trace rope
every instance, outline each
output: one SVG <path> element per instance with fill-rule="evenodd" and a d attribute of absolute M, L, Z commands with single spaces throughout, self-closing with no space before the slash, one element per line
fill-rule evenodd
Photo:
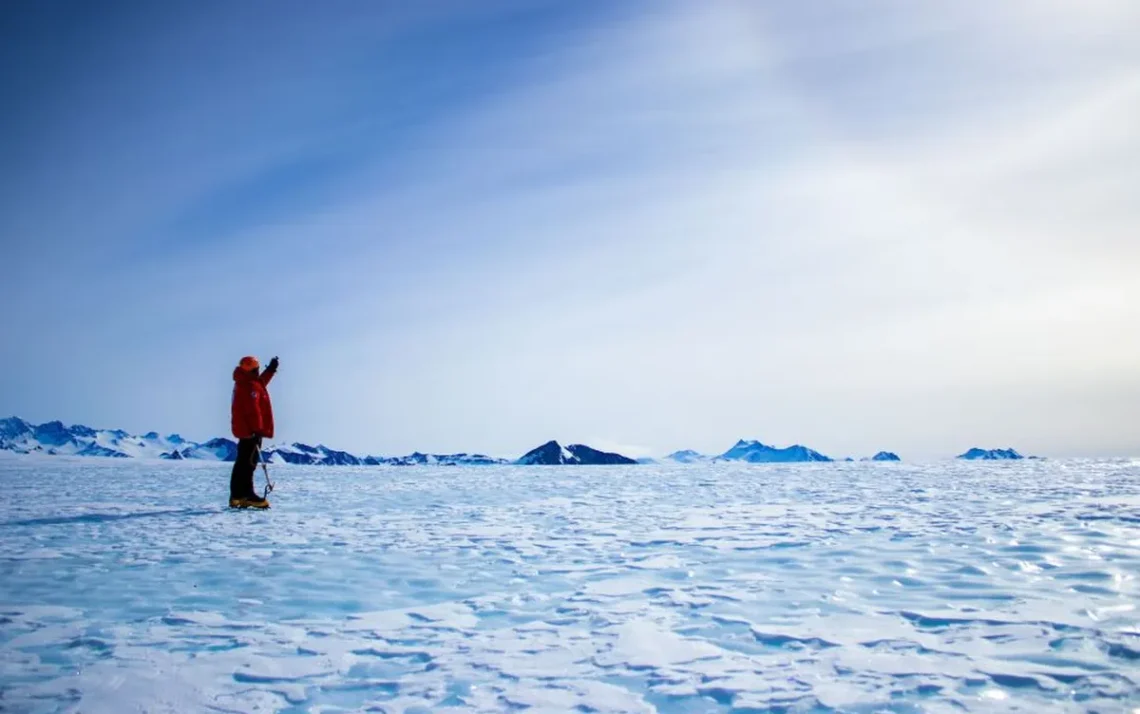
<path fill-rule="evenodd" d="M 266 500 L 268 496 L 273 490 L 274 486 L 270 480 L 266 464 L 261 451 L 260 444 L 257 444 L 258 460 L 262 468 L 266 482 L 266 486 L 262 498 Z"/>

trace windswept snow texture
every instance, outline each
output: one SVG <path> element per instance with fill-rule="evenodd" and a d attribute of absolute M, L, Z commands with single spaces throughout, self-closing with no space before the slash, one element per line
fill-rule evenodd
<path fill-rule="evenodd" d="M 630 466 L 558 471 L 511 466 L 395 468 L 276 466 L 271 511 L 225 510 L 229 471 L 225 464 L 0 456 L 0 710 L 15 712 L 240 711 L 527 712 L 1132 712 L 1140 700 L 1140 462 L 1110 461 L 914 464 Z"/>

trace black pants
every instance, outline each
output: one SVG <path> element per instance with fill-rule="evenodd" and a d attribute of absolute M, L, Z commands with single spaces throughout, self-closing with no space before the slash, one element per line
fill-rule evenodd
<path fill-rule="evenodd" d="M 230 498 L 243 498 L 257 495 L 254 488 L 254 475 L 259 459 L 259 440 L 255 438 L 239 440 L 237 454 L 231 475 Z"/>

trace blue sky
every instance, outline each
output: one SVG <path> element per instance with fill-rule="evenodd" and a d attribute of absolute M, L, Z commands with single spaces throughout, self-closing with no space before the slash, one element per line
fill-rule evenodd
<path fill-rule="evenodd" d="M 549 438 L 651 455 L 682 448 L 721 452 L 739 437 L 809 445 L 834 456 L 867 455 L 885 447 L 914 458 L 949 456 L 971 446 L 1008 446 L 1047 455 L 1140 454 L 1135 426 L 1140 395 L 1140 131 L 1140 7 L 1131 1 L 967 3 L 494 2 L 6 3 L 0 11 L 0 231 L 6 336 L 0 346 L 0 412 L 205 438 L 227 433 L 230 371 L 242 354 L 280 355 L 283 369 L 273 388 L 280 437 L 373 453 L 476 450 L 512 457 Z"/>

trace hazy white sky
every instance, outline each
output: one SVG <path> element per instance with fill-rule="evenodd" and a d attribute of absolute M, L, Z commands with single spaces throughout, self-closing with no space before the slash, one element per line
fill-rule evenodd
<path fill-rule="evenodd" d="M 0 61 L 17 69 L 1 79 L 0 154 L 10 158 L 0 184 L 0 297 L 9 308 L 0 356 L 0 410 L 29 418 L 207 437 L 227 434 L 230 372 L 242 354 L 282 357 L 281 376 L 272 388 L 281 437 L 376 454 L 468 450 L 514 457 L 550 437 L 643 456 L 687 448 L 720 453 L 741 437 L 811 446 L 837 458 L 891 449 L 910 459 L 949 456 L 976 445 L 1049 455 L 1140 454 L 1140 4 L 1132 1 L 781 3 L 734 2 L 534 3 L 487 3 L 313 5 L 141 4 L 94 12 L 82 4 L 2 9 Z"/>

